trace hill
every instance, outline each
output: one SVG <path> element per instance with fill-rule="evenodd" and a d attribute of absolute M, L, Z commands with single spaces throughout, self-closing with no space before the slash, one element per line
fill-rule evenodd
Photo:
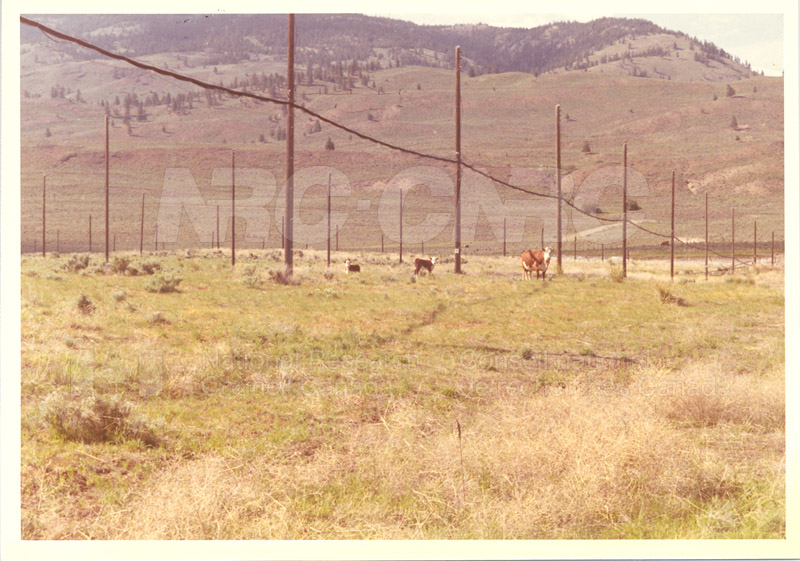
<path fill-rule="evenodd" d="M 614 65 L 630 75 L 683 79 L 684 72 L 672 75 L 669 65 L 662 65 L 658 72 L 639 72 L 649 65 L 631 62 L 631 58 L 680 57 L 680 51 L 685 51 L 682 63 L 704 67 L 704 71 L 691 73 L 706 81 L 732 80 L 751 76 L 749 66 L 712 44 L 676 31 L 666 30 L 644 19 L 603 18 L 588 22 L 559 22 L 532 28 L 501 28 L 484 25 L 425 26 L 399 20 L 351 14 L 304 14 L 296 18 L 297 61 L 299 70 L 314 79 L 342 82 L 341 72 L 362 75 L 381 69 L 411 65 L 453 68 L 455 45 L 461 45 L 466 71 L 472 75 L 517 71 L 536 75 L 561 69 L 580 70 L 602 66 L 617 59 L 628 64 Z M 109 49 L 139 57 L 164 53 L 179 54 L 185 64 L 211 66 L 260 60 L 264 57 L 284 57 L 286 46 L 286 15 L 121 15 L 43 16 L 35 18 L 55 28 L 89 40 Z M 33 48 L 41 39 L 39 32 L 22 26 L 23 46 L 50 61 L 48 54 L 36 52 Z M 96 58 L 95 54 L 78 47 L 61 45 L 59 57 Z"/>

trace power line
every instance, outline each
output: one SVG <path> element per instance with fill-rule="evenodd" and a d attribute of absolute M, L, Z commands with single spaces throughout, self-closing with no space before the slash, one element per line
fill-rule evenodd
<path fill-rule="evenodd" d="M 20 15 L 20 22 L 39 29 L 54 42 L 53 37 L 76 44 L 99 53 L 110 58 L 120 60 L 138 68 L 181 81 L 193 84 L 201 88 L 220 91 L 236 97 L 245 97 L 264 102 L 295 108 L 323 122 L 360 138 L 396 151 L 423 158 L 450 164 L 458 164 L 457 160 L 425 153 L 410 149 L 375 138 L 339 123 L 303 106 L 289 101 L 233 89 L 200 80 L 138 61 L 109 51 L 91 43 L 58 31 Z M 556 196 L 533 191 L 507 182 L 479 169 L 474 165 L 462 161 L 459 163 L 464 167 L 490 180 L 506 187 L 532 196 L 557 200 Z M 608 218 L 584 211 L 568 200 L 561 198 L 564 204 L 583 215 L 602 221 L 612 223 L 621 223 L 625 220 Z M 673 236 L 657 233 L 631 221 L 626 221 L 637 228 L 657 237 L 671 239 Z M 687 246 L 694 247 L 689 242 L 673 237 L 677 241 Z M 749 263 L 737 259 L 741 264 Z M 723 255 L 712 250 L 716 255 Z"/>

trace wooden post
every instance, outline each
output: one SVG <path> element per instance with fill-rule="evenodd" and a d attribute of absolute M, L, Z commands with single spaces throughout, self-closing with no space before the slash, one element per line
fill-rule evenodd
<path fill-rule="evenodd" d="M 231 246 L 231 264 L 233 268 L 235 265 L 235 249 L 236 251 L 235 242 L 236 237 L 235 222 L 235 150 L 231 150 L 232 177 L 232 181 L 231 200 L 232 204 L 231 219 L 231 229 L 232 233 Z"/>
<path fill-rule="evenodd" d="M 109 232 L 110 228 L 109 213 L 109 117 L 107 114 L 105 117 L 105 262 L 109 262 Z"/>
<path fill-rule="evenodd" d="M 335 230 L 336 235 L 335 244 L 335 248 L 338 253 L 339 249 L 339 227 L 337 224 L 336 228 L 336 232 Z"/>
<path fill-rule="evenodd" d="M 216 205 L 216 246 L 218 250 L 220 247 L 220 224 L 219 209 L 219 205 Z"/>
<path fill-rule="evenodd" d="M 675 235 L 675 173 L 673 169 L 672 176 L 671 201 L 671 223 L 670 246 L 670 274 L 671 280 L 674 280 L 674 257 Z"/>
<path fill-rule="evenodd" d="M 708 266 L 709 250 L 708 217 L 708 191 L 705 194 L 705 279 L 708 280 L 708 273 L 709 275 Z"/>
<path fill-rule="evenodd" d="M 154 239 L 154 250 L 157 251 L 158 251 L 158 225 L 157 222 L 155 226 Z"/>
<path fill-rule="evenodd" d="M 384 253 L 384 235 L 382 232 L 381 237 L 381 253 Z"/>
<path fill-rule="evenodd" d="M 285 275 L 290 278 L 293 274 L 293 185 L 294 163 L 294 119 L 295 85 L 294 63 L 295 59 L 295 19 L 294 14 L 289 14 L 288 29 L 287 91 L 288 99 L 286 122 L 286 193 L 285 216 L 286 228 L 284 236 L 284 248 Z"/>
<path fill-rule="evenodd" d="M 45 257 L 46 249 L 46 173 L 43 177 L 42 200 L 42 257 Z"/>
<path fill-rule="evenodd" d="M 281 222 L 281 250 L 285 250 L 286 246 L 285 239 L 285 217 L 282 217 Z"/>
<path fill-rule="evenodd" d="M 774 231 L 772 232 L 771 251 L 771 266 L 774 266 L 775 261 L 774 256 L 774 244 L 775 240 Z"/>
<path fill-rule="evenodd" d="M 604 262 L 604 244 L 601 243 L 601 262 Z"/>
<path fill-rule="evenodd" d="M 424 257 L 425 252 L 424 245 L 424 241 L 422 241 L 421 244 L 421 253 Z"/>
<path fill-rule="evenodd" d="M 561 217 L 562 197 L 561 172 L 561 144 L 560 121 L 560 105 L 556 105 L 556 167 L 557 189 L 557 269 L 559 273 L 562 271 L 562 221 Z"/>
<path fill-rule="evenodd" d="M 753 248 L 753 262 L 754 266 L 756 265 L 757 261 L 757 221 L 754 221 L 754 227 Z"/>
<path fill-rule="evenodd" d="M 144 221 L 145 195 L 145 193 L 142 193 L 141 215 L 140 236 L 140 257 L 143 253 L 143 243 Z"/>
<path fill-rule="evenodd" d="M 541 241 L 540 239 L 541 245 L 541 249 L 543 250 L 545 246 L 544 245 L 544 226 L 542 226 L 541 229 Z"/>
<path fill-rule="evenodd" d="M 60 253 L 60 230 L 57 230 L 57 253 Z M 773 235 L 773 246 L 774 244 L 774 233 Z"/>
<path fill-rule="evenodd" d="M 400 196 L 399 219 L 399 262 L 401 265 L 403 261 L 402 256 L 403 258 L 403 199 L 402 186 L 399 191 Z"/>
<path fill-rule="evenodd" d="M 113 234 L 113 248 L 112 250 L 115 254 L 116 252 L 116 234 Z"/>
<path fill-rule="evenodd" d="M 732 264 L 731 269 L 731 273 L 733 274 L 735 270 L 735 209 L 732 208 L 731 219 L 731 260 Z"/>
<path fill-rule="evenodd" d="M 574 236 L 573 253 L 573 260 L 576 261 L 577 259 L 577 235 Z"/>
<path fill-rule="evenodd" d="M 92 216 L 90 213 L 89 218 L 89 253 L 92 253 Z"/>
<path fill-rule="evenodd" d="M 622 277 L 626 279 L 627 273 L 627 259 L 628 255 L 627 250 L 627 174 L 627 143 L 624 143 L 623 150 L 623 210 L 622 233 Z"/>
<path fill-rule="evenodd" d="M 455 263 L 454 270 L 456 274 L 461 273 L 461 164 L 461 102 L 460 79 L 460 47 L 457 45 L 455 53 L 455 72 L 456 84 L 455 97 L 456 155 L 457 166 L 456 173 L 455 198 Z"/>
<path fill-rule="evenodd" d="M 503 255 L 505 258 L 506 254 L 506 218 L 504 218 L 503 240 Z"/>
<path fill-rule="evenodd" d="M 327 199 L 327 267 L 330 267 L 331 259 L 330 255 L 331 251 L 331 175 L 330 173 L 328 178 Z"/>

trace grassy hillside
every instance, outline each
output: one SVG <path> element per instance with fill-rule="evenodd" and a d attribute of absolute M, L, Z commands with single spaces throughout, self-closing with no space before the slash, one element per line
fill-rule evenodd
<path fill-rule="evenodd" d="M 463 152 L 465 161 L 481 165 L 500 177 L 544 192 L 554 189 L 554 105 L 562 104 L 562 164 L 565 174 L 564 190 L 613 217 L 620 211 L 620 177 L 608 176 L 606 167 L 622 163 L 622 143 L 628 141 L 630 165 L 647 183 L 635 196 L 643 210 L 638 216 L 666 233 L 671 171 L 677 174 L 678 236 L 702 237 L 703 194 L 710 192 L 712 241 L 729 241 L 730 209 L 735 206 L 741 229 L 736 239 L 751 239 L 753 221 L 758 219 L 762 242 L 775 230 L 777 240 L 783 239 L 783 79 L 757 77 L 735 83 L 735 95 L 727 97 L 725 84 L 669 81 L 575 72 L 537 77 L 512 73 L 463 78 Z M 159 200 L 167 168 L 186 168 L 207 200 L 226 198 L 223 186 L 211 187 L 212 169 L 229 166 L 230 150 L 236 148 L 240 165 L 265 169 L 275 177 L 276 194 L 282 185 L 285 144 L 275 134 L 285 121 L 280 109 L 246 100 L 230 99 L 212 107 L 198 100 L 186 114 L 177 115 L 164 106 L 148 107 L 146 121 L 132 120 L 130 135 L 121 121 L 123 108 L 112 100 L 138 81 L 152 89 L 147 73 L 130 73 L 107 83 L 108 66 L 84 62 L 83 77 L 73 85 L 99 96 L 98 88 L 107 88 L 112 115 L 111 164 L 113 230 L 124 248 L 138 247 L 140 196 L 147 192 L 146 240 L 153 241 Z M 40 245 L 41 175 L 47 173 L 50 191 L 48 244 L 54 249 L 56 232 L 71 251 L 87 247 L 88 213 L 102 214 L 104 108 L 95 104 L 43 97 L 22 99 L 22 249 L 32 252 L 34 241 Z M 308 107 L 367 134 L 421 151 L 453 157 L 452 73 L 439 69 L 404 67 L 375 74 L 376 89 L 356 88 L 352 93 L 320 94 L 320 87 L 301 87 L 299 96 Z M 334 203 L 351 213 L 339 236 L 342 247 L 376 247 L 380 242 L 377 208 L 382 189 L 402 170 L 432 162 L 382 149 L 324 125 L 314 133 L 314 120 L 297 113 L 297 167 L 328 165 L 346 174 L 354 193 Z M 522 199 L 514 207 L 528 210 L 529 217 L 515 250 L 537 243 L 543 225 L 548 239 L 554 236 L 552 205 L 504 189 L 481 185 L 478 190 L 491 200 Z M 453 203 L 419 189 L 406 208 L 406 219 L 419 222 L 427 210 L 448 210 Z M 500 251 L 503 210 L 489 211 L 494 230 L 480 217 L 475 241 L 487 251 Z M 184 223 L 178 246 L 202 245 L 211 235 Z M 596 221 L 573 221 L 568 211 L 564 235 L 603 225 Z M 316 188 L 299 205 L 312 210 L 322 208 L 322 188 Z M 431 234 L 427 244 L 449 245 L 451 227 Z M 279 221 L 273 218 L 266 242 L 271 247 L 279 246 Z M 227 83 L 248 69 L 220 66 L 218 71 Z M 630 243 L 649 246 L 660 241 L 639 233 Z M 604 185 L 591 197 L 584 196 L 599 180 Z M 453 167 L 434 164 L 454 180 Z M 336 144 L 334 152 L 323 149 L 328 138 Z M 266 209 L 275 217 L 275 201 L 271 198 Z M 263 235 L 257 241 L 241 241 L 260 248 Z M 165 91 L 175 86 L 159 78 Z M 464 214 L 479 212 L 473 205 Z"/>
<path fill-rule="evenodd" d="M 704 282 L 681 265 L 678 282 L 670 285 L 665 264 L 632 263 L 627 281 L 599 262 L 575 263 L 570 273 L 541 282 L 521 280 L 516 258 L 468 257 L 468 276 L 452 275 L 445 264 L 412 284 L 409 264 L 396 265 L 396 256 L 336 253 L 333 274 L 327 279 L 323 254 L 305 251 L 297 262 L 298 285 L 287 286 L 271 281 L 269 271 L 279 268 L 279 251 L 255 251 L 231 270 L 223 253 L 128 255 L 140 275 L 113 273 L 93 259 L 84 270 L 69 271 L 77 256 L 22 258 L 22 539 L 547 538 L 781 538 L 785 535 L 784 410 L 784 304 L 782 271 L 759 267 L 739 276 Z M 175 293 L 149 292 L 166 271 L 182 279 Z M 358 258 L 365 270 L 361 275 L 344 275 L 344 258 Z"/>

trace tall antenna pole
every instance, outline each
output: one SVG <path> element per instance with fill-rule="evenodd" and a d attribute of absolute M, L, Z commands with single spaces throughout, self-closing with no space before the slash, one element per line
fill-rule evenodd
<path fill-rule="evenodd" d="M 331 184 L 331 175 L 330 173 L 328 178 L 327 201 L 327 267 L 330 267 L 331 259 L 330 255 L 331 251 Z"/>
<path fill-rule="evenodd" d="M 460 46 L 457 46 L 455 53 L 455 76 L 456 80 L 455 89 L 455 95 L 456 155 L 457 166 L 456 173 L 455 198 L 455 271 L 456 275 L 462 272 L 461 267 L 461 101 L 460 78 Z"/>
<path fill-rule="evenodd" d="M 232 233 L 231 248 L 232 252 L 231 259 L 231 263 L 232 267 L 235 266 L 235 239 L 236 234 L 235 225 L 235 150 L 232 150 L 231 154 L 232 170 L 232 186 L 231 199 L 232 203 L 231 224 Z"/>
<path fill-rule="evenodd" d="M 627 143 L 624 143 L 623 152 L 623 201 L 622 244 L 622 258 L 623 278 L 626 278 L 627 274 Z"/>
<path fill-rule="evenodd" d="M 105 117 L 105 261 L 108 262 L 109 258 L 109 176 L 109 117 L 107 114 Z"/>
<path fill-rule="evenodd" d="M 287 74 L 287 87 L 288 101 L 286 121 L 286 192 L 285 215 L 284 250 L 285 273 L 290 278 L 293 274 L 293 184 L 294 162 L 294 113 L 295 91 L 294 62 L 295 48 L 294 44 L 295 38 L 295 14 L 288 14 L 288 51 Z"/>
<path fill-rule="evenodd" d="M 672 281 L 674 278 L 674 260 L 675 238 L 675 173 L 673 170 L 672 175 L 671 206 L 671 225 L 670 248 L 670 275 Z"/>
<path fill-rule="evenodd" d="M 46 249 L 46 175 L 43 175 L 42 202 L 42 257 L 45 257 Z"/>
<path fill-rule="evenodd" d="M 562 206 L 561 173 L 561 152 L 560 129 L 560 105 L 556 105 L 556 167 L 557 189 L 557 270 L 560 274 L 562 270 L 562 221 L 561 214 Z"/>

